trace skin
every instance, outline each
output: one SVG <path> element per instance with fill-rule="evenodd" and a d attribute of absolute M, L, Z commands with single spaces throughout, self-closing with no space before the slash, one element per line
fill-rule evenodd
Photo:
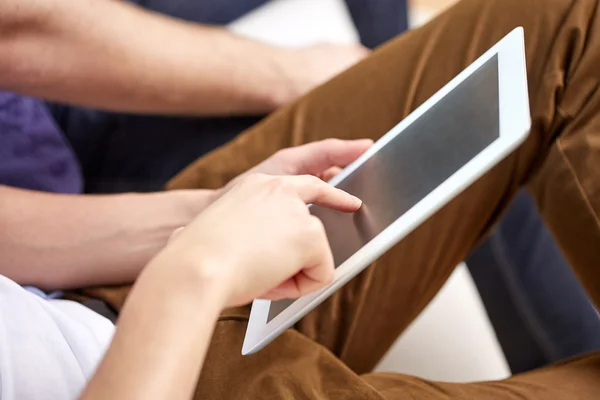
<path fill-rule="evenodd" d="M 267 113 L 288 102 L 347 68 L 367 55 L 367 50 L 357 45 L 320 45 L 294 50 L 276 47 L 239 37 L 222 28 L 189 23 L 146 11 L 130 4 L 115 1 L 73 0 L 0 0 L 0 87 L 6 90 L 67 103 L 127 112 L 201 115 L 222 115 Z"/>
<path fill-rule="evenodd" d="M 360 200 L 327 184 L 317 177 L 348 165 L 371 146 L 371 140 L 347 141 L 330 139 L 281 151 L 216 192 L 185 191 L 142 195 L 102 196 L 91 198 L 45 194 L 4 188 L 0 189 L 0 244 L 4 260 L 12 261 L 0 265 L 0 273 L 20 283 L 32 283 L 60 289 L 82 282 L 93 284 L 120 280 L 125 276 L 139 277 L 121 313 L 114 338 L 100 366 L 81 395 L 82 399 L 110 399 L 190 398 L 201 370 L 217 317 L 225 307 L 249 303 L 255 297 L 273 299 L 300 296 L 330 283 L 334 271 L 332 256 L 323 227 L 319 220 L 309 214 L 306 204 L 315 203 L 345 212 L 355 212 L 361 205 Z M 147 266 L 127 266 L 132 255 L 139 262 L 147 257 L 152 258 Z M 161 214 L 166 222 L 158 229 L 146 220 Z"/>
<path fill-rule="evenodd" d="M 149 12 L 123 2 L 84 0 L 0 0 L 0 88 L 53 100 L 121 111 L 205 115 L 245 114 L 267 112 L 289 101 L 356 62 L 367 54 L 360 46 L 321 45 L 295 50 L 287 50 L 238 37 L 223 29 L 184 22 Z M 0 272 L 20 283 L 33 285 L 49 290 L 132 282 L 140 270 L 162 247 L 172 230 L 185 224 L 212 200 L 210 191 L 194 191 L 145 195 L 127 194 L 116 196 L 60 196 L 29 192 L 0 186 L 0 250 L 5 257 L 0 261 Z"/>
<path fill-rule="evenodd" d="M 82 395 L 81 399 L 138 399 L 159 398 L 182 399 L 191 397 L 203 363 L 218 315 L 224 308 L 248 303 L 254 298 L 278 299 L 306 294 L 329 283 L 334 273 L 333 257 L 321 222 L 310 214 L 306 205 L 313 203 L 346 212 L 356 211 L 361 205 L 360 200 L 327 184 L 312 174 L 319 174 L 333 167 L 342 167 L 370 147 L 371 141 L 354 142 L 326 141 L 284 151 L 237 179 L 221 191 L 218 198 L 183 229 L 178 231 L 170 242 L 144 269 L 122 311 L 114 339 L 95 375 Z M 331 153 L 329 149 L 345 147 L 353 150 Z M 298 175 L 281 175 L 291 169 Z M 341 166 L 331 160 L 346 161 Z"/>
<path fill-rule="evenodd" d="M 49 291 L 61 289 L 80 288 L 95 285 L 128 283 L 134 281 L 140 271 L 159 250 L 163 248 L 173 230 L 186 224 L 202 210 L 212 199 L 213 191 L 183 191 L 148 194 L 128 194 L 104 196 L 83 196 L 61 195 L 29 191 L 0 186 L 0 273 L 21 284 L 32 285 Z"/>
<path fill-rule="evenodd" d="M 81 398 L 189 398 L 199 375 L 217 315 L 226 306 L 248 302 L 255 296 L 275 298 L 299 295 L 328 283 L 334 266 L 322 225 L 307 212 L 306 203 L 317 203 L 347 212 L 357 210 L 361 201 L 329 186 L 318 178 L 329 176 L 364 152 L 371 142 L 326 141 L 282 152 L 216 193 L 199 191 L 72 198 L 0 187 L 0 249 L 3 255 L 0 273 L 18 282 L 53 289 L 124 282 L 139 278 L 121 316 L 113 343 Z M 0 89 L 67 103 L 125 112 L 200 115 L 263 114 L 289 102 L 365 57 L 368 51 L 360 47 L 323 45 L 291 51 L 240 38 L 222 29 L 178 21 L 114 1 L 77 0 L 0 0 Z M 222 251 L 232 234 L 240 237 L 240 248 Z M 168 246 L 164 246 L 174 229 L 184 226 Z M 265 225 L 263 215 L 277 215 Z"/>
<path fill-rule="evenodd" d="M 179 191 L 145 194 L 131 194 L 96 196 L 72 196 L 35 192 L 0 186 L 0 273 L 22 285 L 31 285 L 48 290 L 56 290 L 133 282 L 143 268 L 165 245 L 172 232 L 178 228 L 186 225 L 219 196 L 249 174 L 309 174 L 320 176 L 321 171 L 332 171 L 351 162 L 370 145 L 370 141 L 349 141 L 327 140 L 287 150 L 283 150 L 234 181 L 227 187 L 217 192 L 205 190 Z"/>

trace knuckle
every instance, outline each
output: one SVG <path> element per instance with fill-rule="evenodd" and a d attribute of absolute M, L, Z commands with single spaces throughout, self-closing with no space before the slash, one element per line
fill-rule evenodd
<path fill-rule="evenodd" d="M 306 227 L 309 233 L 318 237 L 321 238 L 325 235 L 325 228 L 323 223 L 318 217 L 311 215 L 309 215 L 309 219 L 307 225 L 306 223 Z"/>
<path fill-rule="evenodd" d="M 285 177 L 281 176 L 273 176 L 269 178 L 269 182 L 272 188 L 275 189 L 281 190 L 289 188 L 289 183 Z"/>
<path fill-rule="evenodd" d="M 344 142 L 340 139 L 336 138 L 327 138 L 329 139 L 324 139 L 323 142 L 325 145 L 330 146 L 332 147 L 341 145 Z"/>
<path fill-rule="evenodd" d="M 290 157 L 290 152 L 291 148 L 284 148 L 284 149 L 277 150 L 273 156 L 274 159 L 280 160 L 284 160 Z"/>
<path fill-rule="evenodd" d="M 322 180 L 317 177 L 313 175 L 303 174 L 305 175 L 299 175 L 298 178 L 302 183 L 303 184 L 310 186 L 315 186 L 315 185 L 319 186 L 323 183 Z"/>
<path fill-rule="evenodd" d="M 319 202 L 323 200 L 323 198 L 327 196 L 329 189 L 330 191 L 330 186 L 321 179 L 315 176 L 310 175 L 306 175 L 302 177 L 302 184 L 306 186 L 311 188 L 311 192 L 315 202 Z"/>
<path fill-rule="evenodd" d="M 249 174 L 243 178 L 243 183 L 250 184 L 255 184 L 263 182 L 265 178 L 265 175 L 260 173 L 251 173 Z"/>
<path fill-rule="evenodd" d="M 296 164 L 294 161 L 295 157 L 295 153 L 294 148 L 287 148 L 277 151 L 273 156 L 273 158 L 282 170 L 283 173 L 292 175 L 296 173 Z"/>
<path fill-rule="evenodd" d="M 256 193 L 263 190 L 267 187 L 269 177 L 267 175 L 260 173 L 250 173 L 240 178 L 240 179 L 235 185 L 239 190 L 248 191 L 251 193 Z"/>
<path fill-rule="evenodd" d="M 294 192 L 293 185 L 290 181 L 289 177 L 285 176 L 270 176 L 268 182 L 268 187 L 271 193 L 277 195 L 282 195 L 290 197 Z"/>

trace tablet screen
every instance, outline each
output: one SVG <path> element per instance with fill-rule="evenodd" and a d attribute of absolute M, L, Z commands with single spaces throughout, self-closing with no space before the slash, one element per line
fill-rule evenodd
<path fill-rule="evenodd" d="M 340 265 L 367 243 L 410 209 L 499 137 L 500 128 L 498 74 L 498 55 L 487 62 L 366 161 L 350 175 L 336 186 L 362 199 L 363 207 L 355 214 L 347 214 L 316 206 L 311 207 L 311 213 L 323 221 L 334 257 L 336 267 Z M 296 300 L 285 300 L 271 303 L 268 318 L 268 323 Z"/>

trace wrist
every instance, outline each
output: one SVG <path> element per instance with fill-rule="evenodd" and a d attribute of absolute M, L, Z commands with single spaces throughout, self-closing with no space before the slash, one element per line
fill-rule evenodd
<path fill-rule="evenodd" d="M 297 65 L 294 50 L 283 48 L 274 48 L 273 63 L 277 72 L 277 83 L 273 87 L 270 100 L 274 109 L 281 107 L 291 102 L 299 97 L 303 93 L 300 87 L 297 83 L 298 79 L 295 72 Z"/>
<path fill-rule="evenodd" d="M 294 81 L 292 71 L 294 71 L 293 56 L 294 52 L 284 47 L 270 44 L 244 37 L 222 28 L 212 28 L 215 35 L 214 39 L 218 40 L 223 53 L 231 60 L 243 60 L 244 68 L 235 68 L 230 71 L 228 79 L 232 96 L 229 100 L 230 104 L 239 103 L 244 104 L 242 113 L 268 113 L 288 103 L 297 97 L 298 93 Z M 217 66 L 226 70 L 237 63 Z M 229 113 L 240 113 L 235 110 L 230 110 Z"/>
<path fill-rule="evenodd" d="M 180 226 L 183 226 L 192 220 L 208 206 L 214 201 L 217 196 L 217 192 L 213 190 L 195 189 L 193 190 L 176 190 L 165 192 L 172 200 L 174 207 L 181 212 L 181 218 L 186 222 Z"/>
<path fill-rule="evenodd" d="M 147 279 L 158 283 L 163 291 L 167 291 L 197 302 L 209 301 L 217 313 L 226 307 L 229 299 L 230 289 L 230 279 L 227 275 L 228 270 L 223 262 L 206 256 L 202 250 L 197 251 L 191 250 L 189 244 L 180 247 L 175 241 L 158 254 L 158 255 L 146 268 L 143 273 Z"/>
<path fill-rule="evenodd" d="M 123 218 L 121 222 L 119 239 L 123 240 L 123 234 L 134 239 L 133 243 L 126 244 L 130 248 L 129 252 L 141 253 L 140 257 L 145 260 L 138 266 L 143 267 L 148 261 L 164 248 L 172 234 L 176 229 L 186 226 L 212 201 L 214 191 L 202 190 L 181 190 L 143 194 L 133 193 L 114 196 L 116 202 L 112 209 L 127 210 L 127 218 Z"/>

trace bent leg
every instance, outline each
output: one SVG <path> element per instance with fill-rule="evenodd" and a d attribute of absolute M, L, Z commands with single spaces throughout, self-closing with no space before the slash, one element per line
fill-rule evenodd
<path fill-rule="evenodd" d="M 419 398 L 521 396 L 528 398 L 573 398 L 598 395 L 598 356 L 498 383 L 467 385 L 440 385 L 398 375 L 370 375 L 362 379 L 357 375 L 370 371 L 396 338 L 432 298 L 455 267 L 490 228 L 522 184 L 528 183 L 542 214 L 565 250 L 565 254 L 596 301 L 600 300 L 600 271 L 595 268 L 600 240 L 597 210 L 600 206 L 598 168 L 600 148 L 598 144 L 600 99 L 596 91 L 600 72 L 600 28 L 597 1 L 529 0 L 465 0 L 422 28 L 412 31 L 377 50 L 370 58 L 255 126 L 233 141 L 197 161 L 171 182 L 169 188 L 218 187 L 282 148 L 328 137 L 377 139 L 517 25 L 525 28 L 533 128 L 526 143 L 376 262 L 299 323 L 296 331 L 290 330 L 261 353 L 249 358 L 238 357 L 244 321 L 220 323 L 200 384 L 202 393 L 219 393 L 221 398 L 232 398 L 227 379 L 234 379 L 236 365 L 244 365 L 252 370 L 239 390 L 249 397 L 259 397 L 266 385 L 283 399 L 288 392 L 302 399 L 306 385 L 326 396 L 353 388 L 380 388 L 373 398 L 394 392 Z"/>

